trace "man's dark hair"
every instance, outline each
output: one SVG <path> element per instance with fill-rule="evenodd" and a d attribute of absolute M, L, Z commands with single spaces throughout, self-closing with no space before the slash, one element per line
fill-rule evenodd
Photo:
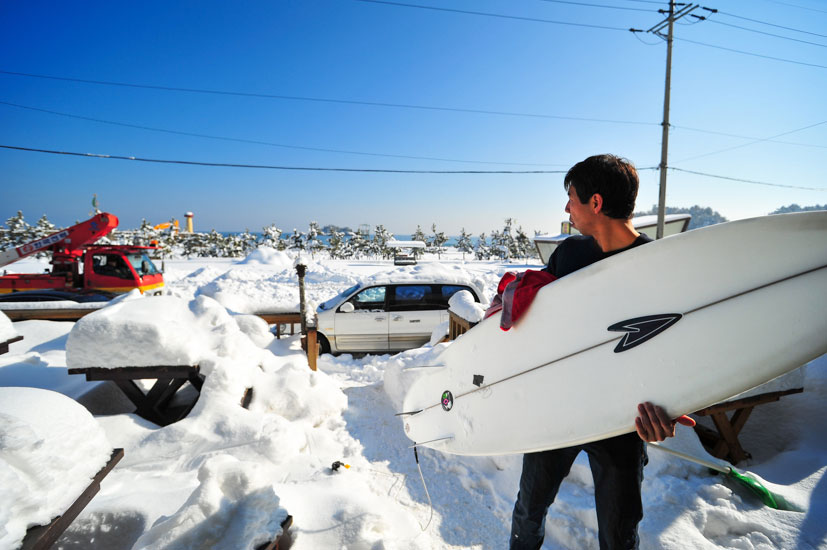
<path fill-rule="evenodd" d="M 632 216 L 639 185 L 639 180 L 637 172 L 633 164 L 626 159 L 610 154 L 592 156 L 574 165 L 567 173 L 564 180 L 564 188 L 568 191 L 571 185 L 575 185 L 575 190 L 579 200 L 584 204 L 596 193 L 601 195 L 603 199 L 603 205 L 602 212 L 611 218 L 620 219 L 628 219 Z"/>

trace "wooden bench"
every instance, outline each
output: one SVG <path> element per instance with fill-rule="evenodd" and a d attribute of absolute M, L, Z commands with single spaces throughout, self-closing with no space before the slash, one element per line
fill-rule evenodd
<path fill-rule="evenodd" d="M 9 349 L 9 346 L 13 343 L 23 340 L 23 336 L 19 335 L 3 342 L 0 342 L 0 354 L 8 353 Z"/>
<path fill-rule="evenodd" d="M 286 313 L 257 313 L 256 315 L 265 320 L 268 324 L 275 325 L 276 332 L 276 336 L 279 340 L 282 334 L 281 329 L 282 325 L 290 325 L 290 335 L 295 335 L 295 325 L 301 325 L 301 314 L 297 312 L 288 312 Z"/>
<path fill-rule="evenodd" d="M 149 367 L 89 368 L 76 368 L 68 369 L 68 374 L 84 374 L 87 381 L 113 381 L 136 407 L 136 414 L 160 426 L 165 426 L 184 418 L 191 410 L 197 401 L 197 397 L 192 402 L 172 405 L 173 399 L 184 384 L 189 382 L 199 395 L 205 377 L 199 373 L 199 366 L 147 366 Z M 145 392 L 134 380 L 154 379 L 155 383 L 149 391 Z"/>
<path fill-rule="evenodd" d="M 794 388 L 778 391 L 774 391 L 752 396 L 720 403 L 693 413 L 700 416 L 710 416 L 715 424 L 716 430 L 697 424 L 695 430 L 701 441 L 713 456 L 724 459 L 734 464 L 751 457 L 740 444 L 738 436 L 754 408 L 759 405 L 777 401 L 783 396 L 803 392 L 803 388 Z M 730 411 L 734 411 L 731 417 L 726 416 Z"/>
<path fill-rule="evenodd" d="M 124 449 L 114 449 L 108 462 L 93 478 L 89 485 L 67 510 L 63 515 L 59 516 L 46 526 L 40 526 L 29 528 L 19 550 L 46 550 L 52 547 L 57 540 L 91 500 L 100 491 L 100 483 L 121 459 L 124 455 Z"/>

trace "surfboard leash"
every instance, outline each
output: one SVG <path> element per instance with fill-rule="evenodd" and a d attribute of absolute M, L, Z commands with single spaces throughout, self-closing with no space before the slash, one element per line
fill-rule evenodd
<path fill-rule="evenodd" d="M 434 512 L 432 502 L 424 477 L 421 467 L 418 455 L 417 446 L 416 442 L 414 442 L 413 448 L 415 460 L 417 467 L 425 492 L 429 504 L 430 512 L 428 520 L 424 526 L 420 525 L 422 531 L 424 532 L 429 526 L 432 520 Z"/>

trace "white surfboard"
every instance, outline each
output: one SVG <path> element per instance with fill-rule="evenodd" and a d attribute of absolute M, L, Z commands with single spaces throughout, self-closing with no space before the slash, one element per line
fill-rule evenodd
<path fill-rule="evenodd" d="M 406 435 L 416 443 L 454 454 L 485 455 L 531 452 L 580 444 L 634 431 L 637 404 L 646 400 L 663 406 L 672 417 L 690 413 L 762 384 L 827 352 L 827 211 L 761 217 L 722 224 L 684 233 L 626 251 L 568 275 L 541 289 L 525 315 L 508 332 L 499 329 L 499 314 L 485 320 L 450 345 L 436 358 L 436 363 L 412 383 L 404 400 L 402 417 Z"/>

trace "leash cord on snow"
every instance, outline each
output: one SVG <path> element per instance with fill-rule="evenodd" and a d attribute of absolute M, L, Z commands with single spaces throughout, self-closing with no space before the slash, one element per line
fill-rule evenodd
<path fill-rule="evenodd" d="M 432 520 L 433 516 L 433 507 L 431 499 L 421 468 L 418 456 L 417 447 L 414 443 L 413 449 L 416 463 L 423 486 L 426 495 L 428 500 L 430 510 L 430 514 L 427 522 L 424 527 L 420 525 L 422 531 L 424 532 L 429 526 Z"/>

